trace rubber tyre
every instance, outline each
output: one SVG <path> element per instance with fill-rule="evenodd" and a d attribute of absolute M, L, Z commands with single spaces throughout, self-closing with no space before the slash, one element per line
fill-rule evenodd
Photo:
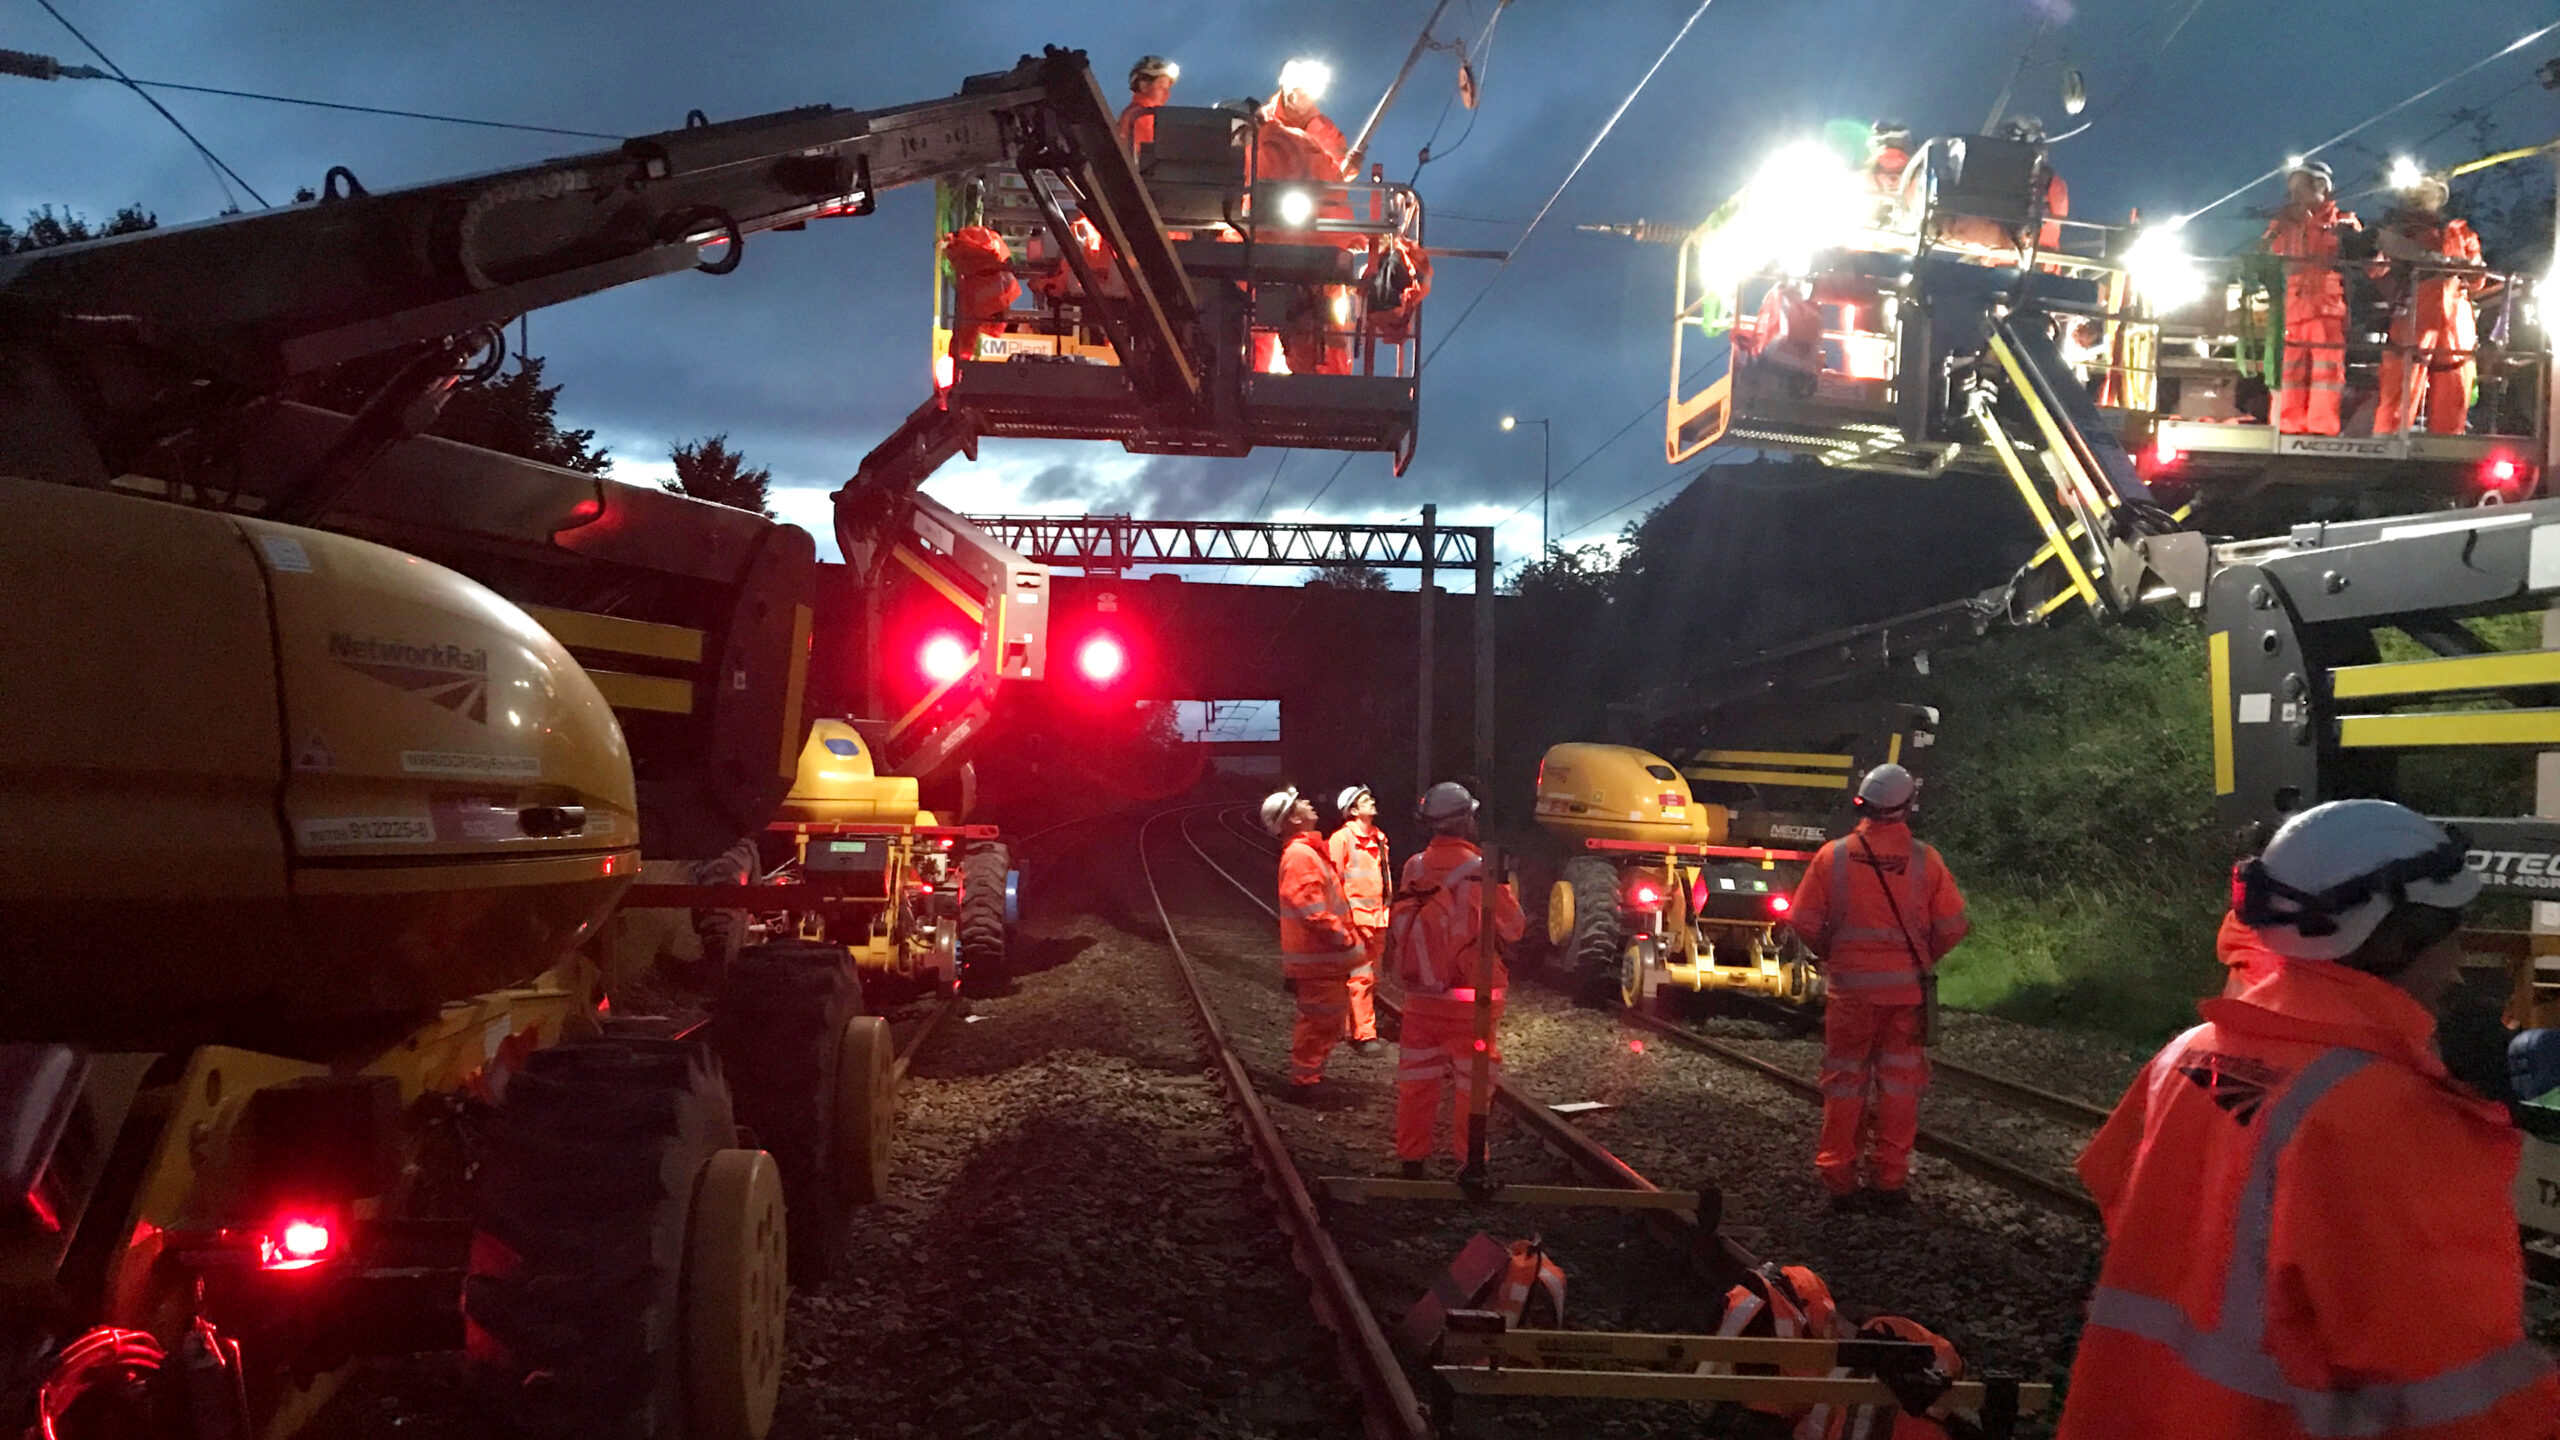
<path fill-rule="evenodd" d="M 961 988 L 969 994 L 985 994 L 1001 989 L 1009 977 L 1005 896 L 1011 859 L 1001 844 L 981 844 L 965 852 L 960 861 L 960 895 L 958 905 L 957 959 Z"/>
<path fill-rule="evenodd" d="M 1617 987 L 1626 940 L 1619 916 L 1619 878 L 1616 869 L 1606 861 L 1587 856 L 1569 859 L 1562 868 L 1559 885 L 1571 891 L 1570 925 L 1560 947 L 1567 969 L 1596 985 Z"/>
<path fill-rule="evenodd" d="M 789 1291 L 785 1204 L 778 1168 L 765 1151 L 733 1148 L 713 1154 L 697 1178 L 689 1216 L 683 1287 L 683 1339 L 688 1423 L 685 1440 L 762 1440 L 773 1423 L 785 1350 L 785 1315 Z"/>
<path fill-rule="evenodd" d="M 716 1059 L 699 1044 L 620 1038 L 562 1044 L 533 1054 L 509 1084 L 488 1135 L 477 1180 L 475 1230 L 463 1295 L 467 1368 L 490 1435 L 538 1440 L 656 1440 L 684 1433 L 687 1398 L 682 1348 L 684 1271 L 696 1179 L 712 1158 L 738 1142 L 731 1100 Z"/>
<path fill-rule="evenodd" d="M 859 1015 L 848 1020 L 840 1033 L 836 1099 L 832 1120 L 835 1170 L 840 1198 L 850 1205 L 873 1204 L 887 1195 L 896 1109 L 895 1046 L 887 1022 L 879 1016 Z"/>
<path fill-rule="evenodd" d="M 745 910 L 693 911 L 692 923 L 701 947 L 698 976 L 705 987 L 716 987 L 739 956 L 748 930 L 748 915 Z M 753 837 L 742 839 L 721 855 L 695 865 L 692 883 L 699 885 L 752 883 L 760 873 L 761 859 Z"/>
<path fill-rule="evenodd" d="M 835 1122 L 844 1031 L 863 1011 L 862 987 L 850 956 L 842 947 L 808 942 L 783 942 L 745 948 L 719 991 L 708 1033 L 726 1069 L 739 1121 L 778 1164 L 787 1203 L 793 1281 L 813 1286 L 834 1278 L 847 1244 L 851 1203 L 837 1159 Z"/>

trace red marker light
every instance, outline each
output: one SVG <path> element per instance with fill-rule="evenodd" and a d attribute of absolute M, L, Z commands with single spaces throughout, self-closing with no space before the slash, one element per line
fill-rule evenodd
<path fill-rule="evenodd" d="M 325 1221 L 312 1217 L 292 1217 L 284 1220 L 273 1233 L 260 1239 L 261 1269 L 273 1271 L 297 1270 L 311 1267 L 328 1258 L 334 1242 L 333 1232 Z"/>
<path fill-rule="evenodd" d="M 974 663 L 975 657 L 957 636 L 944 634 L 935 636 L 926 642 L 919 654 L 920 667 L 927 678 L 939 683 L 950 683 L 965 675 Z"/>
<path fill-rule="evenodd" d="M 2483 462 L 2480 472 L 2481 482 L 2484 487 L 2491 490 L 2505 491 L 2517 487 L 2522 478 L 2523 468 L 2513 456 L 2505 454 L 2493 454 Z"/>
<path fill-rule="evenodd" d="M 1127 669 L 1128 659 L 1126 649 L 1117 638 L 1107 634 L 1099 634 L 1086 638 L 1076 650 L 1076 663 L 1078 671 L 1085 680 L 1096 685 L 1106 685 L 1120 678 Z"/>
<path fill-rule="evenodd" d="M 1640 1038 L 1628 1041 L 1628 1048 L 1632 1054 L 1643 1054 L 1646 1045 Z"/>
<path fill-rule="evenodd" d="M 1792 908 L 1792 898 L 1783 894 L 1773 894 L 1768 897 L 1768 909 L 1772 915 L 1786 915 Z"/>
<path fill-rule="evenodd" d="M 1485 1052 L 1487 1048 L 1487 1042 L 1480 1037 L 1471 1041 L 1473 1050 L 1479 1053 Z"/>
<path fill-rule="evenodd" d="M 950 390 L 956 381 L 956 361 L 948 353 L 935 356 L 933 365 L 935 387 L 938 392 Z"/>
<path fill-rule="evenodd" d="M 2183 459 L 2183 452 L 2177 444 L 2165 434 L 2155 437 L 2153 457 L 2156 464 L 2163 467 L 2175 465 Z"/>
<path fill-rule="evenodd" d="M 1631 885 L 1628 892 L 1628 901 L 1635 909 L 1650 910 L 1660 906 L 1663 897 L 1660 887 L 1649 879 L 1640 879 Z"/>

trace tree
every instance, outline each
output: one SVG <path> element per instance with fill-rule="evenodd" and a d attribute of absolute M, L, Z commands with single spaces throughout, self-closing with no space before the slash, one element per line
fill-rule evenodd
<path fill-rule="evenodd" d="M 517 367 L 481 384 L 457 386 L 448 392 L 443 408 L 425 432 L 442 438 L 590 474 L 608 474 L 612 463 L 609 451 L 595 445 L 593 429 L 563 429 L 556 414 L 560 385 L 544 385 L 544 358 L 521 356 Z M 339 366 L 297 397 L 324 408 L 352 414 L 401 371 L 411 357 L 403 352 L 363 357 Z"/>
<path fill-rule="evenodd" d="M 1381 568 L 1363 561 L 1342 561 L 1310 566 L 1304 584 L 1311 587 L 1364 592 L 1384 592 L 1392 588 L 1389 578 Z"/>
<path fill-rule="evenodd" d="M 671 447 L 670 456 L 676 476 L 662 487 L 669 492 L 745 510 L 773 519 L 769 491 L 771 473 L 769 468 L 746 469 L 742 455 L 728 446 L 725 433 Z"/>
<path fill-rule="evenodd" d="M 104 226 L 93 228 L 87 218 L 66 207 L 58 216 L 50 204 L 28 212 L 23 231 L 0 221 L 0 254 L 22 253 L 95 239 L 156 229 L 157 217 L 137 204 L 121 207 Z"/>

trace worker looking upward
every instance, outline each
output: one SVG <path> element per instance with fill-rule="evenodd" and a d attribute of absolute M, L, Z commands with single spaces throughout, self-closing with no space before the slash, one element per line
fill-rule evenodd
<path fill-rule="evenodd" d="M 2392 802 L 2362 799 L 2323 804 L 2290 818 L 2242 873 L 2242 917 L 2278 957 L 2272 971 L 2240 994 L 2202 1003 L 2203 1020 L 2151 1060 L 2077 1164 L 2102 1213 L 2108 1244 L 2057 1434 L 2064 1440 L 2344 1436 L 2439 1440 L 2549 1440 L 2560 1433 L 2560 1388 L 2550 1359 L 2523 1334 L 2523 1265 L 2510 1198 L 2522 1146 L 2504 1108 L 2451 1080 L 2434 1044 L 2435 1008 L 2458 981 L 2460 912 L 2481 890 L 2462 837 Z M 2516 1042 L 2527 1049 L 2552 1032 L 2527 1032 Z"/>
<path fill-rule="evenodd" d="M 1968 932 L 1964 901 L 1942 858 L 1909 832 L 1918 783 L 1903 767 L 1889 762 L 1866 772 L 1852 801 L 1861 818 L 1852 834 L 1824 845 L 1808 866 L 1789 912 L 1790 925 L 1822 964 L 1826 984 L 1823 1116 L 1815 1167 L 1834 1207 L 1846 1207 L 1866 1198 L 1887 1209 L 1908 1204 L 1905 1189 L 1928 1070 L 1923 1029 L 1926 994 L 1937 964 Z"/>
<path fill-rule="evenodd" d="M 1376 1031 L 1374 991 L 1389 918 L 1389 848 L 1385 835 L 1375 822 L 1378 806 L 1373 794 L 1363 785 L 1345 788 L 1336 799 L 1343 822 L 1330 838 L 1330 854 L 1339 873 L 1362 949 L 1360 961 L 1350 974 L 1347 987 L 1348 1011 L 1347 1037 L 1361 1055 L 1373 1055 L 1383 1048 Z"/>
<path fill-rule="evenodd" d="M 1393 907 L 1389 953 L 1406 998 L 1400 1032 L 1395 1147 L 1404 1174 L 1419 1179 L 1428 1156 L 1442 1093 L 1454 1089 L 1452 1148 L 1463 1165 L 1468 1152 L 1479 986 L 1490 986 L 1493 1021 L 1498 1026 L 1508 974 L 1497 953 L 1487 975 L 1482 966 L 1484 858 L 1477 842 L 1477 799 L 1462 785 L 1444 781 L 1429 788 L 1416 811 L 1433 832 L 1429 844 L 1406 863 Z M 1496 940 L 1516 941 L 1524 931 L 1524 917 L 1509 884 L 1501 884 L 1494 898 Z M 1488 1062 L 1499 1064 L 1499 1042 L 1488 1035 Z"/>
<path fill-rule="evenodd" d="M 1146 55 L 1136 62 L 1129 74 L 1130 101 L 1119 114 L 1117 125 L 1122 142 L 1134 155 L 1141 147 L 1152 144 L 1155 128 L 1155 109 L 1169 104 L 1174 86 L 1179 77 L 1179 66 L 1162 56 Z"/>
<path fill-rule="evenodd" d="M 2281 433 L 2338 435 L 2344 386 L 2347 307 L 2343 275 L 2339 266 L 2342 230 L 2361 229 L 2357 216 L 2340 210 L 2333 200 L 2331 169 L 2323 162 L 2308 160 L 2296 164 L 2287 177 L 2287 200 L 2271 220 L 2264 237 L 2268 252 L 2285 259 L 2285 338 L 2276 419 Z"/>
<path fill-rule="evenodd" d="M 2395 315 L 2380 371 L 2380 391 L 2373 434 L 2396 434 L 2419 424 L 2434 434 L 2459 434 L 2465 430 L 2476 366 L 2476 323 L 2470 299 L 2480 286 L 2484 251 L 2468 223 L 2442 214 L 2450 189 L 2443 178 L 2425 174 L 2403 192 L 2403 203 L 2387 215 L 2376 236 L 2379 250 L 2394 263 L 2392 277 L 2407 298 Z"/>
<path fill-rule="evenodd" d="M 1296 1010 L 1292 1033 L 1290 1098 L 1302 1102 L 1314 1098 L 1328 1056 L 1344 1037 L 1348 1012 L 1347 977 L 1361 959 L 1360 940 L 1324 835 L 1316 828 L 1316 806 L 1291 787 L 1270 795 L 1260 807 L 1263 828 L 1285 841 L 1278 865 L 1278 924 L 1284 971 L 1295 993 Z"/>

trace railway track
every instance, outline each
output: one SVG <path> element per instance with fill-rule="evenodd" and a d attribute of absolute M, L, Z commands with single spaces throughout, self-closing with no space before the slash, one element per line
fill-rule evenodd
<path fill-rule="evenodd" d="M 1999 1188 L 2080 1219 L 2097 1220 L 2098 1207 L 2076 1179 L 2057 1176 L 1957 1137 L 1940 1127 L 1922 1127 L 1917 1147 Z M 2108 1108 L 1932 1054 L 1932 1073 L 1990 1101 L 2072 1126 L 2095 1130 L 2108 1116 Z M 1617 1016 L 1623 1023 L 1681 1047 L 1752 1072 L 1818 1105 L 1822 1099 L 1818 1079 L 1663 1016 L 1642 1011 L 1620 1010 Z M 1268 837 L 1240 822 L 1240 812 L 1232 808 L 1219 812 L 1220 827 L 1230 836 L 1268 854 L 1273 850 Z M 1200 855 L 1250 900 L 1268 912 L 1268 903 L 1202 851 Z M 1783 1025 L 1799 1026 L 1803 1020 L 1797 1013 L 1773 1006 L 1754 1009 Z"/>

